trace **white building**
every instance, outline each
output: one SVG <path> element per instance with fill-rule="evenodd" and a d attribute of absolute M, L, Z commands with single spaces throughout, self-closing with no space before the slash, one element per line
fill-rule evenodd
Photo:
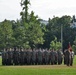
<path fill-rule="evenodd" d="M 73 28 L 75 28 L 76 26 L 76 22 L 73 21 L 73 23 L 71 23 L 70 27 Z"/>
<path fill-rule="evenodd" d="M 40 23 L 43 24 L 47 25 L 48 23 L 49 22 L 45 20 L 41 20 Z"/>
<path fill-rule="evenodd" d="M 76 26 L 76 20 L 74 15 L 70 26 L 71 28 L 75 28 Z"/>

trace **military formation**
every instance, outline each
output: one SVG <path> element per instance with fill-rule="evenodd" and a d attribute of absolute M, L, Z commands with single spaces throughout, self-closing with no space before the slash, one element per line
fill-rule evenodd
<path fill-rule="evenodd" d="M 68 64 L 69 59 L 72 57 L 68 58 L 67 53 L 68 54 L 70 53 L 66 52 L 69 50 L 65 51 L 65 54 L 62 54 L 64 53 L 60 50 L 57 50 L 57 51 L 53 49 L 54 50 L 42 49 L 38 49 L 34 50 L 36 49 L 30 50 L 32 49 L 26 49 L 28 50 L 24 49 L 20 48 L 21 49 L 14 48 L 12 49 L 4 49 L 2 53 L 2 65 L 51 65 L 49 64 L 54 65 L 58 64 L 58 65 L 62 64 L 63 59 L 64 57 L 65 64 L 68 65 L 69 63 Z M 69 65 L 72 65 L 73 61 L 73 59 L 69 61 L 72 63 Z M 68 61 L 66 60 L 68 59 Z"/>

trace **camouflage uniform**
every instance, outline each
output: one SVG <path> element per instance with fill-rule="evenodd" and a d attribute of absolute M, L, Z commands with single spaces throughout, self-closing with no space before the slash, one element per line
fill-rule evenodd
<path fill-rule="evenodd" d="M 19 54 L 19 63 L 20 65 L 24 65 L 24 52 L 21 48 Z"/>
<path fill-rule="evenodd" d="M 27 50 L 26 54 L 27 64 L 28 65 L 32 64 L 31 63 L 31 53 L 32 51 L 31 50 Z"/>
<path fill-rule="evenodd" d="M 65 56 L 66 60 L 65 61 L 67 66 L 71 65 L 70 64 L 70 53 L 68 49 L 65 53 Z"/>
<path fill-rule="evenodd" d="M 57 51 L 54 51 L 54 53 L 55 59 L 54 64 L 57 64 L 58 60 L 58 56 Z"/>
<path fill-rule="evenodd" d="M 13 65 L 13 54 L 11 50 L 10 49 L 7 51 L 8 57 L 8 62 L 7 60 L 8 64 L 9 65 Z"/>
<path fill-rule="evenodd" d="M 60 50 L 57 51 L 58 55 L 58 63 L 59 65 L 62 64 L 63 54 Z"/>
<path fill-rule="evenodd" d="M 4 48 L 4 51 L 2 53 L 2 65 L 6 65 L 6 52 Z"/>
<path fill-rule="evenodd" d="M 31 61 L 33 65 L 36 63 L 36 51 L 34 49 L 32 52 L 32 56 Z"/>
<path fill-rule="evenodd" d="M 74 52 L 72 51 L 70 51 L 70 66 L 74 65 L 73 64 Z"/>
<path fill-rule="evenodd" d="M 49 64 L 49 53 L 46 49 L 43 54 L 44 60 L 44 64 Z"/>
<path fill-rule="evenodd" d="M 42 51 L 40 50 L 38 50 L 38 63 L 39 65 L 42 64 Z"/>
<path fill-rule="evenodd" d="M 50 53 L 50 55 L 51 65 L 54 65 L 55 59 L 55 54 L 53 49 Z"/>
<path fill-rule="evenodd" d="M 13 56 L 13 61 L 14 65 L 19 65 L 19 51 L 15 48 L 14 47 Z"/>

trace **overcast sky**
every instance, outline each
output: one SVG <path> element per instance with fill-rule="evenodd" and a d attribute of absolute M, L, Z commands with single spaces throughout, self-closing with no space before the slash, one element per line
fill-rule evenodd
<path fill-rule="evenodd" d="M 70 15 L 71 16 L 76 15 L 76 0 L 29 0 L 31 1 L 31 5 L 29 7 L 29 12 L 33 10 L 33 11 L 36 13 L 34 14 L 39 16 L 39 18 L 45 19 L 43 20 L 48 20 L 49 16 L 51 19 L 53 16 L 57 16 L 60 17 L 64 15 Z M 0 0 L 0 21 L 3 21 L 5 19 L 11 20 L 15 20 L 20 18 L 20 13 L 21 9 L 20 2 L 22 0 Z"/>

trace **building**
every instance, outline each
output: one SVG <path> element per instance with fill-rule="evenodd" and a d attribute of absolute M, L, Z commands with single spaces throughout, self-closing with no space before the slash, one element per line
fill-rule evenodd
<path fill-rule="evenodd" d="M 44 20 L 40 20 L 40 23 L 43 24 L 47 25 L 48 23 L 48 21 Z"/>
<path fill-rule="evenodd" d="M 73 28 L 75 28 L 76 26 L 76 22 L 75 15 L 74 15 L 72 20 L 71 23 L 70 27 Z"/>

